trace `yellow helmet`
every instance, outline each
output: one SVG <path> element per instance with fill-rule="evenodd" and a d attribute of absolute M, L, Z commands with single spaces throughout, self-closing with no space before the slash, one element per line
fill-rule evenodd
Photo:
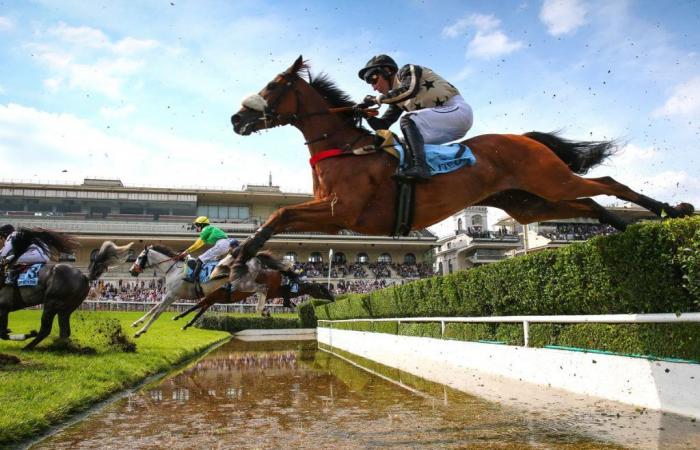
<path fill-rule="evenodd" d="M 196 224 L 209 224 L 210 222 L 207 216 L 200 216 L 196 218 L 193 223 Z"/>

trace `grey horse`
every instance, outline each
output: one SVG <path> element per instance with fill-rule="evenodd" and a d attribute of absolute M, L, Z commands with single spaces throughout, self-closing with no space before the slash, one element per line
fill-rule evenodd
<path fill-rule="evenodd" d="M 201 296 L 205 296 L 218 289 L 228 282 L 227 278 L 211 278 L 206 282 L 201 284 L 201 292 L 197 292 L 194 283 L 183 280 L 184 262 L 177 260 L 178 253 L 164 245 L 148 245 L 138 256 L 130 270 L 131 276 L 137 276 L 146 269 L 152 269 L 157 276 L 165 278 L 165 294 L 161 300 L 139 319 L 132 323 L 132 327 L 136 327 L 148 320 L 135 334 L 137 338 L 146 332 L 164 311 L 174 302 L 180 299 L 197 299 Z M 260 301 L 264 302 L 267 291 L 267 285 L 256 282 L 257 275 L 265 268 L 277 270 L 284 270 L 288 269 L 285 263 L 278 260 L 265 251 L 260 251 L 247 264 L 247 273 L 239 279 L 235 280 L 237 289 L 245 292 L 258 293 Z M 232 260 L 229 254 L 224 260 Z"/>
<path fill-rule="evenodd" d="M 11 339 L 20 341 L 35 337 L 24 349 L 32 349 L 51 333 L 54 319 L 57 315 L 61 339 L 68 339 L 71 333 L 70 324 L 70 317 L 73 311 L 78 308 L 88 295 L 90 287 L 90 281 L 97 280 L 110 266 L 124 259 L 132 243 L 124 246 L 116 246 L 112 241 L 106 241 L 91 262 L 88 275 L 83 274 L 80 270 L 67 264 L 47 264 L 38 272 L 38 285 L 21 287 L 3 285 L 0 289 L 0 339 Z M 43 310 L 39 332 L 11 335 L 8 326 L 9 312 L 42 304 Z"/>

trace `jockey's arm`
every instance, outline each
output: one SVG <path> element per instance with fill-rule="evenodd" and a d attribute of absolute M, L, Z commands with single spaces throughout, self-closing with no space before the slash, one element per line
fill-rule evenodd
<path fill-rule="evenodd" d="M 397 75 L 399 86 L 391 90 L 385 94 L 378 95 L 376 99 L 378 104 L 386 103 L 387 104 L 392 104 L 404 102 L 416 96 L 420 89 L 420 81 L 422 74 L 422 67 L 415 65 L 409 64 L 402 67 L 399 71 Z"/>
<path fill-rule="evenodd" d="M 388 109 L 380 118 L 376 117 L 367 117 L 367 121 L 370 126 L 373 130 L 378 130 L 383 129 L 388 130 L 392 124 L 396 122 L 403 112 L 398 106 L 394 105 L 389 105 Z"/>
<path fill-rule="evenodd" d="M 13 248 L 12 243 L 12 239 L 8 237 L 5 241 L 4 245 L 0 251 L 0 258 L 6 258 L 10 252 L 12 252 Z"/>
<path fill-rule="evenodd" d="M 201 248 L 206 245 L 204 241 L 200 238 L 198 238 L 191 246 L 186 249 L 183 253 L 191 253 Z"/>

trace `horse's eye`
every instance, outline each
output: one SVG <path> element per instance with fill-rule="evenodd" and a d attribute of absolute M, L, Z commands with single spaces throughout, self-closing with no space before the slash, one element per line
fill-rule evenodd
<path fill-rule="evenodd" d="M 266 89 L 269 91 L 273 90 L 278 87 L 278 83 L 273 81 L 273 82 L 268 83 Z"/>

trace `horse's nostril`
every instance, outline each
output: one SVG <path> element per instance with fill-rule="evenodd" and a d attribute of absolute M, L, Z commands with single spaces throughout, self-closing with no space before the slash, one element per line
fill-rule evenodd
<path fill-rule="evenodd" d="M 237 114 L 233 114 L 231 118 L 231 122 L 234 126 L 240 123 L 240 116 Z"/>

